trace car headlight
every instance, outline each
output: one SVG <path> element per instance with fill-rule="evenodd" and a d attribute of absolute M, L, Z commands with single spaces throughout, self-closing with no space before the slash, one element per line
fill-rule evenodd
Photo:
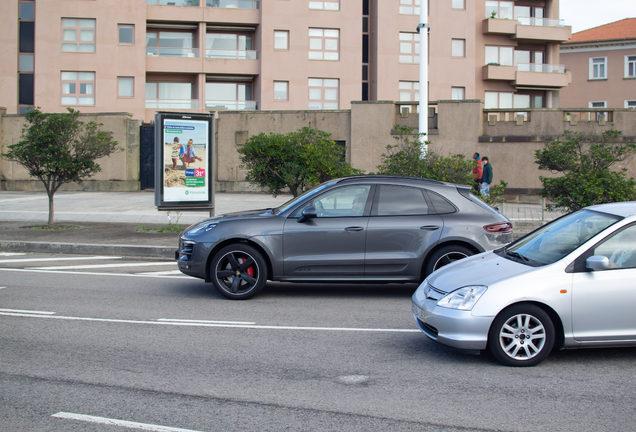
<path fill-rule="evenodd" d="M 486 292 L 487 288 L 486 286 L 467 286 L 448 294 L 437 303 L 438 306 L 452 309 L 465 310 L 471 310 L 482 295 Z"/>
<path fill-rule="evenodd" d="M 216 223 L 204 223 L 186 232 L 186 235 L 197 235 L 206 232 L 215 227 L 218 223 L 219 222 L 214 222 Z"/>

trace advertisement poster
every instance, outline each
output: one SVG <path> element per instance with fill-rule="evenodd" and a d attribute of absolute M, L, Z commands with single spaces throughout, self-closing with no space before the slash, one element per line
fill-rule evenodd
<path fill-rule="evenodd" d="M 210 147 L 209 138 L 210 134 L 208 121 L 165 118 L 163 122 L 162 141 L 164 146 L 163 197 L 163 202 L 204 202 L 210 200 L 209 194 L 210 170 L 209 164 L 210 158 L 208 154 Z"/>

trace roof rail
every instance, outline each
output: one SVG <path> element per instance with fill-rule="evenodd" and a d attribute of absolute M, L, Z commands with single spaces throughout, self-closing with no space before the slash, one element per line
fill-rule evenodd
<path fill-rule="evenodd" d="M 376 179 L 380 180 L 384 179 L 391 180 L 410 180 L 419 181 L 436 184 L 447 184 L 447 183 L 440 181 L 426 178 L 407 176 L 392 175 L 378 174 L 368 174 L 366 175 L 356 175 L 344 177 L 337 179 L 338 181 L 342 181 L 358 179 Z"/>

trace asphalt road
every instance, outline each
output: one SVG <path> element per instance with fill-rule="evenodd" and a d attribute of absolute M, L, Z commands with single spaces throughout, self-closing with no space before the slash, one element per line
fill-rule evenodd
<path fill-rule="evenodd" d="M 248 301 L 226 301 L 202 281 L 178 275 L 174 261 L 109 257 L 85 257 L 57 255 L 0 255 L 0 429 L 6 431 L 120 431 L 124 430 L 187 431 L 473 431 L 605 431 L 634 430 L 636 393 L 635 348 L 555 352 L 538 367 L 521 369 L 501 367 L 487 355 L 475 356 L 459 353 L 433 343 L 417 330 L 410 312 L 410 297 L 416 285 L 321 285 L 269 283 L 260 295 Z"/>

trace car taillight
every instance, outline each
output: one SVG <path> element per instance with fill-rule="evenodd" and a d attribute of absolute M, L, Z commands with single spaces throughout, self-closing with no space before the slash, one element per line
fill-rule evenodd
<path fill-rule="evenodd" d="M 506 222 L 504 223 L 499 223 L 487 225 L 483 227 L 487 232 L 492 233 L 496 233 L 500 234 L 507 233 L 511 233 L 513 230 L 512 224 L 510 222 Z"/>

